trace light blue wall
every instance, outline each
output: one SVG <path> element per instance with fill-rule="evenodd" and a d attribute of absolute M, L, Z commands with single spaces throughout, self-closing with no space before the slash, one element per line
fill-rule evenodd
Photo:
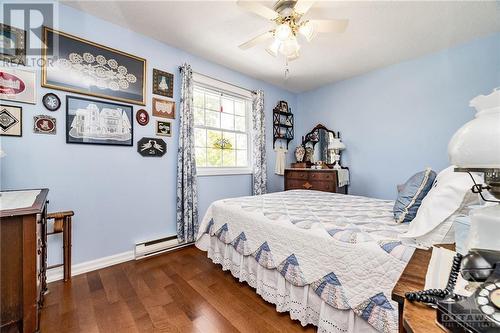
<path fill-rule="evenodd" d="M 136 242 L 175 234 L 176 150 L 178 139 L 178 118 L 176 118 L 172 138 L 164 138 L 168 145 L 167 154 L 162 158 L 143 158 L 136 152 L 136 147 L 120 147 L 65 144 L 65 92 L 55 91 L 63 102 L 61 109 L 53 113 L 46 111 L 40 102 L 36 105 L 9 103 L 23 106 L 23 137 L 0 137 L 1 144 L 7 155 L 1 162 L 1 188 L 6 189 L 48 187 L 50 191 L 50 211 L 74 210 L 76 214 L 74 221 L 73 248 L 74 264 L 131 250 Z M 279 100 L 286 99 L 295 111 L 295 95 L 271 85 L 233 71 L 136 33 L 63 5 L 59 5 L 59 30 L 142 57 L 147 59 L 147 110 L 151 110 L 151 79 L 153 67 L 175 74 L 174 98 L 179 104 L 180 88 L 178 66 L 185 62 L 190 63 L 195 71 L 250 89 L 262 88 L 265 92 L 265 101 L 269 179 L 269 191 L 280 191 L 283 187 L 282 177 L 273 175 L 275 154 L 272 150 L 272 109 Z M 237 176 L 199 177 L 200 214 L 204 213 L 211 202 L 218 199 L 251 194 L 251 175 Z M 56 136 L 33 134 L 33 115 L 49 113 L 57 118 L 58 127 Z M 134 124 L 134 141 L 146 136 L 154 136 L 153 117 L 145 128 Z M 58 239 L 48 244 L 51 249 L 51 262 L 58 258 Z M 38 99 L 50 90 L 39 87 L 41 70 L 37 69 Z M 142 108 L 134 105 L 134 110 Z"/>
<path fill-rule="evenodd" d="M 394 200 L 396 193 L 396 184 L 405 182 L 410 175 L 428 166 L 440 170 L 448 166 L 447 145 L 454 132 L 466 122 L 473 118 L 474 112 L 468 105 L 470 100 L 477 95 L 490 93 L 494 87 L 500 86 L 500 34 L 496 33 L 444 51 L 394 65 L 298 95 L 299 114 L 295 133 L 304 133 L 318 123 L 340 132 L 347 147 L 343 155 L 343 164 L 350 168 L 352 181 L 350 193 Z"/>

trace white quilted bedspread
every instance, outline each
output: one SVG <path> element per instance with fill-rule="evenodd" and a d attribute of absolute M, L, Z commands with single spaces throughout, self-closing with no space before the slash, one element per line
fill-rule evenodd
<path fill-rule="evenodd" d="M 397 332 L 397 306 L 390 299 L 391 292 L 413 252 L 413 248 L 402 243 L 397 237 L 408 229 L 407 224 L 395 224 L 392 213 L 393 202 L 363 197 L 304 190 L 294 190 L 263 195 L 222 200 L 213 203 L 209 208 L 199 228 L 198 238 L 207 233 L 234 247 L 242 255 L 253 256 L 258 263 L 266 268 L 278 270 L 287 281 L 297 286 L 310 285 L 326 303 L 338 309 L 351 309 L 381 332 Z"/>

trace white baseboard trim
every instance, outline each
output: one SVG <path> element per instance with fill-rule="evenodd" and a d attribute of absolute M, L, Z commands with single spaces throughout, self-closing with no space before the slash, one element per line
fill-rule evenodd
<path fill-rule="evenodd" d="M 96 270 L 128 261 L 134 260 L 134 251 L 132 250 L 113 255 L 77 264 L 71 266 L 72 276 L 73 276 Z M 63 278 L 63 266 L 54 268 L 47 271 L 47 282 L 52 282 L 64 279 Z"/>

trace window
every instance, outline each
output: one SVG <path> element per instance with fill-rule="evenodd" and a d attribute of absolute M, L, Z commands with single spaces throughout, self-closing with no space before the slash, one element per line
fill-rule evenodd
<path fill-rule="evenodd" d="M 249 123 L 250 98 L 228 92 L 216 86 L 201 84 L 195 80 L 194 89 L 194 119 L 195 153 L 198 175 L 238 174 L 251 173 Z"/>

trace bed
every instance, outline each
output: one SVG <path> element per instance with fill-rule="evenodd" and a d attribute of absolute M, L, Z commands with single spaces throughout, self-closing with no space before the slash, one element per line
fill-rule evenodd
<path fill-rule="evenodd" d="M 409 225 L 395 223 L 392 212 L 394 202 L 364 197 L 306 190 L 295 190 L 257 196 L 236 198 L 217 201 L 210 206 L 200 226 L 196 246 L 205 252 L 214 263 L 222 265 L 223 270 L 229 270 L 239 281 L 246 281 L 265 300 L 276 305 L 277 311 L 290 313 L 291 318 L 299 321 L 303 325 L 312 324 L 318 327 L 318 332 L 398 332 L 397 304 L 390 300 L 391 291 L 413 253 L 414 247 L 410 244 L 400 240 L 399 236 L 407 231 Z"/>

